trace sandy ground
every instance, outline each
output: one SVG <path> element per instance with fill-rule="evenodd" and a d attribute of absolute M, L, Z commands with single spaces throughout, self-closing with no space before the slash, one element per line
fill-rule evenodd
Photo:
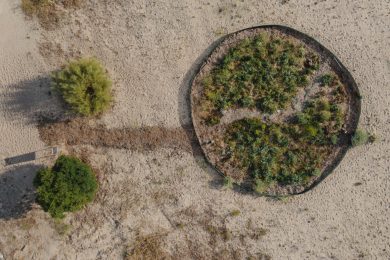
<path fill-rule="evenodd" d="M 40 140 L 35 119 L 38 113 L 56 111 L 56 99 L 48 95 L 48 74 L 57 69 L 68 59 L 84 55 L 97 56 L 107 67 L 115 83 L 115 107 L 99 121 L 108 128 L 151 126 L 177 128 L 189 124 L 188 87 L 197 66 L 208 51 L 223 34 L 252 26 L 263 24 L 281 24 L 293 27 L 314 37 L 336 54 L 353 75 L 363 96 L 360 126 L 373 132 L 379 137 L 379 142 L 350 150 L 338 168 L 316 188 L 302 195 L 278 201 L 220 188 L 220 179 L 198 153 L 161 147 L 148 151 L 137 151 L 103 147 L 75 146 L 76 151 L 88 154 L 92 164 L 99 169 L 100 193 L 96 201 L 77 214 L 71 214 L 61 223 L 54 222 L 33 203 L 34 195 L 31 181 L 40 163 L 29 164 L 0 168 L 0 251 L 6 259 L 122 259 L 126 248 L 133 248 L 138 237 L 158 233 L 164 252 L 178 259 L 242 259 L 249 257 L 260 259 L 268 255 L 275 259 L 390 259 L 390 163 L 390 90 L 387 85 L 390 80 L 390 30 L 390 2 L 386 0 L 368 1 L 343 0 L 327 1 L 292 0 L 288 1 L 257 0 L 227 1 L 168 1 L 88 0 L 80 10 L 68 13 L 59 28 L 53 31 L 40 30 L 35 21 L 26 21 L 20 11 L 17 0 L 0 0 L 0 156 L 7 157 L 40 149 L 46 145 Z"/>

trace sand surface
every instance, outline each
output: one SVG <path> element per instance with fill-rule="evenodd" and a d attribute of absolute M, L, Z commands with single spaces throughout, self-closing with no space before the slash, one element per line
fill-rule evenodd
<path fill-rule="evenodd" d="M 262 24 L 284 24 L 311 35 L 334 53 L 352 73 L 363 97 L 360 126 L 376 134 L 379 139 L 376 143 L 351 149 L 337 169 L 316 188 L 302 195 L 279 201 L 220 188 L 221 179 L 197 152 L 161 146 L 151 150 L 133 150 L 83 145 L 76 145 L 71 147 L 77 154 L 86 156 L 99 173 L 100 192 L 94 203 L 78 213 L 68 215 L 63 223 L 56 223 L 33 202 L 34 194 L 31 181 L 41 161 L 9 167 L 0 166 L 0 252 L 7 259 L 122 259 L 126 248 L 133 248 L 138 237 L 158 233 L 164 252 L 178 259 L 260 259 L 266 255 L 276 259 L 390 259 L 390 87 L 390 48 L 390 4 L 388 0 L 368 1 L 343 0 L 321 1 L 292 0 L 288 1 L 254 0 L 230 1 L 168 1 L 88 0 L 80 10 L 68 12 L 56 30 L 46 31 L 40 28 L 36 21 L 24 19 L 17 0 L 0 0 L 0 157 L 17 155 L 41 149 L 46 145 L 40 138 L 36 123 L 38 114 L 58 111 L 56 99 L 49 95 L 48 75 L 69 59 L 86 55 L 96 56 L 105 64 L 114 82 L 116 105 L 97 123 L 104 124 L 107 129 L 149 126 L 175 129 L 190 124 L 188 96 L 190 81 L 203 57 L 222 35 L 244 28 Z"/>

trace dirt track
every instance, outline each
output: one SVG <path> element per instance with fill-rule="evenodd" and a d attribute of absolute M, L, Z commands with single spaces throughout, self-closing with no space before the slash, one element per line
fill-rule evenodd
<path fill-rule="evenodd" d="M 186 126 L 183 128 L 167 128 L 155 126 L 153 127 L 133 128 L 115 129 L 108 129 L 103 126 L 89 126 L 87 120 L 80 119 L 69 121 L 43 125 L 39 127 L 40 138 L 49 145 L 63 144 L 70 145 L 90 145 L 96 147 L 123 149 L 127 149 L 135 151 L 150 151 L 159 148 L 164 148 L 179 149 L 188 152 L 192 152 L 192 147 L 197 144 L 196 138 L 190 126 Z"/>

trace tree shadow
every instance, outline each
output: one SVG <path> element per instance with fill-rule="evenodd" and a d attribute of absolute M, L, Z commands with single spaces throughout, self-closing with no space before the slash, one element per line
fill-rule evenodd
<path fill-rule="evenodd" d="M 7 86 L 7 92 L 4 101 L 5 118 L 13 123 L 15 121 L 30 124 L 35 124 L 39 122 L 44 118 L 52 119 L 53 121 L 61 117 L 64 112 L 64 105 L 62 100 L 52 92 L 50 81 L 51 80 L 49 75 L 44 75 L 28 80 L 22 81 L 13 85 Z"/>
<path fill-rule="evenodd" d="M 33 180 L 35 177 L 36 173 L 42 166 L 31 164 L 26 164 L 8 168 L 5 172 L 0 174 L 0 219 L 14 219 L 23 217 L 32 207 L 35 200 L 35 189 L 33 185 Z"/>

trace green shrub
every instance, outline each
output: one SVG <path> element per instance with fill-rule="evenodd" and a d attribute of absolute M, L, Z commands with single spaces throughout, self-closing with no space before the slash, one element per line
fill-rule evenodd
<path fill-rule="evenodd" d="M 46 168 L 39 170 L 34 180 L 34 185 L 37 189 L 37 202 L 42 206 L 44 210 L 49 212 L 53 218 L 63 218 L 65 212 L 73 212 L 81 209 L 84 205 L 93 200 L 98 187 L 97 180 L 90 166 L 73 157 L 65 156 L 60 156 L 52 168 Z"/>
<path fill-rule="evenodd" d="M 111 82 L 105 70 L 99 62 L 93 58 L 85 58 L 70 63 L 62 70 L 53 74 L 52 78 L 54 87 L 61 95 L 67 104 L 69 105 L 73 112 L 83 116 L 98 115 L 105 111 L 109 106 L 112 100 L 111 87 Z"/>
<path fill-rule="evenodd" d="M 331 86 L 331 85 L 334 81 L 335 77 L 332 75 L 330 74 L 327 74 L 323 75 L 320 79 L 320 81 L 321 85 L 326 86 Z"/>
<path fill-rule="evenodd" d="M 357 146 L 367 144 L 372 139 L 370 135 L 366 131 L 359 129 L 354 133 L 354 134 L 351 139 L 352 146 Z"/>
<path fill-rule="evenodd" d="M 330 139 L 332 144 L 335 145 L 338 143 L 339 137 L 338 136 L 334 134 L 335 135 L 331 135 L 331 139 Z"/>

